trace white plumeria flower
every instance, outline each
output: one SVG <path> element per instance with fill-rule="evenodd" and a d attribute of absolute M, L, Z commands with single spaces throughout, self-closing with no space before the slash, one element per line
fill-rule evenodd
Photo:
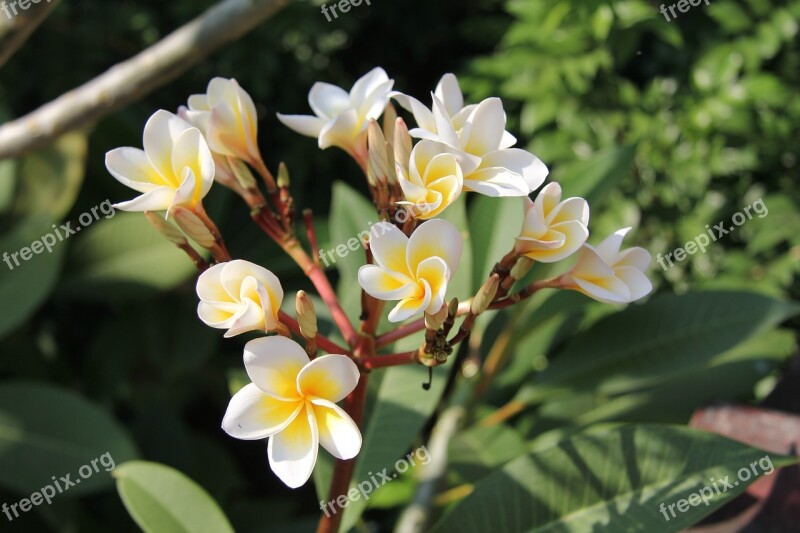
<path fill-rule="evenodd" d="M 210 327 L 229 330 L 224 334 L 226 338 L 250 331 L 258 330 L 267 332 L 275 330 L 279 327 L 278 315 L 284 294 L 279 279 L 269 270 L 244 260 L 234 260 L 212 266 L 200 275 L 197 282 L 196 289 L 199 298 L 198 313 L 199 318 Z"/>
<path fill-rule="evenodd" d="M 189 121 L 202 130 L 212 151 L 223 156 L 229 156 L 241 159 L 252 165 L 258 165 L 262 160 L 257 141 L 258 130 L 256 109 L 253 101 L 249 94 L 241 88 L 236 80 L 217 77 L 209 82 L 206 94 L 191 95 L 188 100 L 188 109 L 182 108 L 179 112 Z"/>
<path fill-rule="evenodd" d="M 143 194 L 132 200 L 115 204 L 115 208 L 125 211 L 167 211 L 167 218 L 174 206 L 182 206 L 192 209 L 200 204 L 212 185 L 215 172 L 215 167 L 212 154 L 201 132 L 183 119 L 165 110 L 159 110 L 149 118 L 144 128 L 143 141 L 144 150 L 128 147 L 113 149 L 106 154 L 106 168 L 121 183 Z"/>
<path fill-rule="evenodd" d="M 424 223 L 416 229 L 410 238 L 390 223 L 383 222 L 373 225 L 370 237 L 370 246 L 376 265 L 363 265 L 358 272 L 359 283 L 366 292 L 377 299 L 387 301 L 400 300 L 387 317 L 392 322 L 400 322 L 425 312 L 437 313 L 444 303 L 448 284 L 460 261 L 462 250 L 462 238 L 457 229 L 447 221 L 435 219 Z"/>
<path fill-rule="evenodd" d="M 464 175 L 464 189 L 491 196 L 526 196 L 542 184 L 548 173 L 547 167 L 534 155 L 524 150 L 512 147 L 517 141 L 505 128 L 506 117 L 500 98 L 489 98 L 478 104 L 463 107 L 463 97 L 455 76 L 446 75 L 440 82 L 436 92 L 432 94 L 433 105 L 430 110 L 414 98 L 396 93 L 392 93 L 398 102 L 413 113 L 418 127 L 409 131 L 412 136 L 444 143 L 450 147 L 459 155 L 463 167 L 468 160 L 473 169 Z"/>
<path fill-rule="evenodd" d="M 575 253 L 588 239 L 589 205 L 583 198 L 574 197 L 561 201 L 562 191 L 559 183 L 551 182 L 540 191 L 535 201 L 525 198 L 525 218 L 520 236 L 516 240 L 516 251 L 529 258 L 544 263 L 557 262 Z"/>
<path fill-rule="evenodd" d="M 332 146 L 336 146 L 348 152 L 358 161 L 362 162 L 366 160 L 366 139 L 369 120 L 379 118 L 386 108 L 394 82 L 381 67 L 377 67 L 356 81 L 349 93 L 341 88 L 328 83 L 318 82 L 313 85 L 308 97 L 309 104 L 316 116 L 278 114 L 279 120 L 288 127 L 303 135 L 318 138 L 319 148 L 324 149 Z"/>
<path fill-rule="evenodd" d="M 633 302 L 649 294 L 653 285 L 644 273 L 651 262 L 651 253 L 640 247 L 634 247 L 620 252 L 622 240 L 631 228 L 624 228 L 613 233 L 597 246 L 585 244 L 579 253 L 576 265 L 561 278 L 563 286 L 580 292 L 600 302 L 616 304 Z"/>
<path fill-rule="evenodd" d="M 226 185 L 232 183 L 236 178 L 234 173 L 226 156 L 212 150 L 212 155 L 215 166 L 215 173 L 214 180 L 219 183 Z M 177 115 L 202 131 L 204 131 L 203 122 L 197 114 L 192 112 L 185 106 L 179 106 Z"/>
<path fill-rule="evenodd" d="M 361 449 L 362 439 L 358 426 L 336 403 L 342 400 L 356 387 L 360 376 L 356 365 L 348 356 L 335 354 L 322 356 L 310 361 L 304 349 L 294 341 L 280 336 L 255 339 L 245 344 L 244 365 L 252 383 L 247 385 L 232 397 L 222 423 L 222 429 L 237 439 L 254 440 L 269 438 L 268 458 L 271 469 L 288 487 L 299 488 L 310 478 L 317 459 L 320 444 L 336 458 L 345 460 L 355 457 Z"/>
<path fill-rule="evenodd" d="M 462 169 L 455 155 L 449 153 L 439 143 L 423 140 L 416 145 L 412 151 L 408 167 L 396 161 L 397 176 L 406 200 L 398 203 L 406 206 L 416 218 L 425 220 L 435 217 L 451 204 L 460 196 L 464 181 Z"/>

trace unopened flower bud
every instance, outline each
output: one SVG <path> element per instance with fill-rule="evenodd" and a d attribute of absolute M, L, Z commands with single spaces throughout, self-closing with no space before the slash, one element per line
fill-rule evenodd
<path fill-rule="evenodd" d="M 376 182 L 385 181 L 389 173 L 388 162 L 388 157 L 386 149 L 386 141 L 382 131 L 376 120 L 373 119 L 369 121 L 368 132 L 369 171 Z"/>
<path fill-rule="evenodd" d="M 510 276 L 514 281 L 518 281 L 525 277 L 534 265 L 535 261 L 527 257 L 523 256 L 518 258 L 515 264 L 512 268 L 510 272 Z"/>
<path fill-rule="evenodd" d="M 239 184 L 246 190 L 256 187 L 256 180 L 247 164 L 243 160 L 232 157 L 227 158 L 227 159 L 231 169 Z"/>
<path fill-rule="evenodd" d="M 441 328 L 448 315 L 448 309 L 445 305 L 440 310 L 434 314 L 425 313 L 425 325 L 427 329 L 432 330 L 437 330 Z"/>
<path fill-rule="evenodd" d="M 408 172 L 409 163 L 412 149 L 412 141 L 407 126 L 401 117 L 396 120 L 393 148 L 394 146 L 394 157 L 396 164 L 402 168 L 404 173 Z"/>
<path fill-rule="evenodd" d="M 396 107 L 390 102 L 387 106 L 384 112 L 383 125 L 383 133 L 385 138 L 391 140 L 394 138 L 395 124 L 397 117 Z"/>
<path fill-rule="evenodd" d="M 472 314 L 476 316 L 481 314 L 486 311 L 494 299 L 499 287 L 499 277 L 497 274 L 493 274 L 484 284 L 479 290 L 472 302 L 470 310 Z"/>
<path fill-rule="evenodd" d="M 277 186 L 280 188 L 288 188 L 290 184 L 290 178 L 288 168 L 284 162 L 280 162 L 278 171 L 277 180 Z"/>
<path fill-rule="evenodd" d="M 448 316 L 452 317 L 456 317 L 458 312 L 459 303 L 457 298 L 453 298 L 448 306 Z"/>
<path fill-rule="evenodd" d="M 144 213 L 150 225 L 175 245 L 185 245 L 189 243 L 183 233 L 169 221 L 164 219 L 164 217 L 152 212 L 148 211 Z"/>
<path fill-rule="evenodd" d="M 296 310 L 298 323 L 303 337 L 308 338 L 314 338 L 317 334 L 317 318 L 315 309 L 312 301 L 306 292 L 301 290 L 297 292 L 296 301 Z"/>
<path fill-rule="evenodd" d="M 209 249 L 215 246 L 216 241 L 210 230 L 206 226 L 202 220 L 194 213 L 190 210 L 182 207 L 175 207 L 173 211 L 174 218 L 179 227 L 184 231 L 186 235 L 203 247 Z"/>

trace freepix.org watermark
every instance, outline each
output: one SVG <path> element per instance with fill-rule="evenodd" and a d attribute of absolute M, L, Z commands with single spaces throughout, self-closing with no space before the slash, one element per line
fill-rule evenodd
<path fill-rule="evenodd" d="M 0 8 L 6 15 L 10 19 L 19 14 L 19 10 L 24 11 L 31 7 L 32 4 L 37 4 L 43 1 L 45 1 L 50 4 L 51 0 L 13 0 L 9 2 L 5 1 L 0 2 Z"/>
<path fill-rule="evenodd" d="M 346 13 L 350 11 L 351 7 L 357 7 L 364 3 L 369 6 L 371 6 L 371 0 L 341 0 L 334 2 L 332 2 L 330 6 L 323 4 L 321 7 L 321 11 L 325 16 L 328 22 L 332 22 L 331 13 L 334 19 L 338 19 L 339 13 L 337 13 L 337 8 L 340 13 Z"/>
<path fill-rule="evenodd" d="M 52 225 L 54 232 L 49 233 L 37 240 L 31 243 L 30 247 L 23 247 L 21 250 L 11 253 L 4 251 L 2 258 L 10 271 L 21 265 L 20 260 L 25 261 L 29 260 L 34 256 L 44 252 L 51 253 L 56 244 L 80 231 L 83 227 L 87 227 L 100 218 L 98 213 L 103 214 L 105 219 L 111 219 L 116 213 L 115 209 L 109 200 L 106 200 L 98 206 L 92 207 L 90 211 L 84 212 L 77 218 L 80 225 L 72 228 L 72 222 L 67 222 L 59 227 L 55 224 Z"/>
<path fill-rule="evenodd" d="M 374 226 L 373 221 L 368 221 L 369 228 L 348 239 L 345 243 L 329 249 L 319 251 L 319 257 L 324 263 L 326 268 L 336 263 L 337 258 L 345 258 L 349 253 L 364 249 L 364 243 L 369 241 L 370 237 L 374 238 L 385 233 L 388 228 L 384 225 L 380 230 Z M 416 216 L 425 215 L 432 211 L 436 207 L 431 204 L 423 202 L 419 202 L 414 204 L 410 204 L 411 211 Z M 412 216 L 406 208 L 401 208 L 395 215 L 395 220 L 401 224 L 403 224 Z"/>
<path fill-rule="evenodd" d="M 667 521 L 677 517 L 676 512 L 685 513 L 691 507 L 697 507 L 702 503 L 707 507 L 715 496 L 720 495 L 728 490 L 738 486 L 740 482 L 746 482 L 752 477 L 757 477 L 761 474 L 768 475 L 775 470 L 769 454 L 765 456 L 738 470 L 737 474 L 738 480 L 732 481 L 726 476 L 720 480 L 710 479 L 710 484 L 691 494 L 686 498 L 669 504 L 661 503 L 659 510 Z M 755 467 L 759 467 L 760 471 Z"/>
<path fill-rule="evenodd" d="M 724 221 L 712 226 L 706 225 L 707 234 L 703 233 L 686 243 L 684 247 L 676 249 L 662 257 L 661 253 L 658 254 L 656 259 L 659 264 L 665 271 L 674 265 L 672 260 L 673 256 L 676 261 L 680 262 L 699 250 L 702 254 L 706 252 L 706 247 L 720 238 L 733 232 L 737 228 L 753 218 L 752 209 L 759 218 L 763 218 L 767 216 L 769 212 L 767 207 L 762 199 L 758 199 L 756 202 L 743 208 L 743 209 L 732 216 L 731 221 L 734 225 L 726 228 Z"/>
<path fill-rule="evenodd" d="M 357 487 L 352 488 L 345 494 L 340 495 L 333 500 L 326 502 L 320 500 L 320 508 L 328 518 L 348 506 L 351 501 L 356 501 L 363 497 L 365 501 L 369 500 L 371 493 L 378 488 L 398 477 L 398 473 L 404 473 L 411 467 L 416 466 L 419 460 L 421 465 L 426 465 L 431 462 L 431 457 L 425 445 L 412 452 L 397 461 L 394 466 L 396 471 L 389 476 L 387 467 L 374 475 L 372 471 L 368 472 L 370 479 L 358 483 Z"/>
<path fill-rule="evenodd" d="M 65 492 L 80 483 L 82 479 L 87 479 L 100 471 L 98 463 L 104 468 L 105 472 L 110 472 L 116 467 L 115 462 L 109 451 L 99 457 L 92 460 L 78 469 L 78 477 L 71 479 L 73 474 L 69 473 L 56 479 L 56 476 L 52 476 L 52 483 L 31 494 L 29 498 L 24 498 L 17 502 L 10 505 L 4 502 L 0 508 L 8 520 L 12 521 L 20 516 L 19 510 L 24 513 L 45 502 L 50 505 L 54 497 Z"/>

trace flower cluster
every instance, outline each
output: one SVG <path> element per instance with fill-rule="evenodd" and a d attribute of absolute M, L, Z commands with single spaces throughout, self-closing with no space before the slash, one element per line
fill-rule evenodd
<path fill-rule="evenodd" d="M 342 309 L 321 266 L 313 261 L 316 239 L 310 212 L 304 218 L 312 252 L 310 256 L 296 237 L 288 171 L 282 164 L 276 181 L 264 163 L 258 145 L 258 119 L 253 99 L 232 79 L 214 78 L 203 95 L 194 95 L 174 114 L 160 109 L 146 122 L 142 149 L 121 147 L 106 154 L 107 169 L 118 180 L 142 195 L 114 206 L 124 211 L 144 211 L 154 228 L 188 254 L 201 271 L 196 286 L 199 319 L 211 327 L 225 330 L 225 338 L 256 331 L 267 335 L 246 342 L 243 364 L 251 382 L 232 397 L 221 426 L 232 437 L 248 440 L 268 438 L 268 461 L 274 473 L 290 487 L 302 486 L 312 474 L 320 444 L 337 459 L 348 460 L 358 455 L 362 443 L 357 413 L 363 411 L 366 371 L 398 364 L 421 363 L 430 367 L 441 364 L 470 331 L 475 318 L 489 309 L 509 306 L 543 288 L 573 289 L 601 302 L 628 303 L 646 296 L 653 288 L 645 274 L 651 255 L 641 248 L 620 249 L 628 229 L 619 230 L 595 246 L 588 244 L 589 205 L 583 198 L 562 198 L 561 186 L 553 182 L 543 186 L 549 170 L 536 156 L 519 147 L 508 130 L 502 102 L 497 97 L 466 105 L 456 76 L 445 74 L 431 95 L 431 108 L 411 96 L 393 91 L 394 81 L 379 67 L 358 80 L 349 92 L 324 82 L 313 85 L 308 99 L 315 116 L 277 115 L 280 121 L 301 134 L 317 138 L 320 149 L 335 146 L 348 152 L 363 170 L 381 220 L 366 245 L 368 261 L 358 272 L 358 281 L 364 292 L 362 324 L 358 334 Z M 342 347 L 318 333 L 314 305 L 303 291 L 296 295 L 296 320 L 281 310 L 284 294 L 279 278 L 264 267 L 232 258 L 217 227 L 205 211 L 202 202 L 214 181 L 233 190 L 247 202 L 254 222 L 289 254 L 310 278 L 348 346 Z M 462 256 L 462 231 L 439 216 L 467 191 L 494 197 L 520 197 L 526 214 L 513 249 L 499 261 L 478 293 L 465 306 L 448 297 L 448 288 Z M 403 354 L 378 355 L 381 338 L 376 335 L 383 301 L 397 302 L 387 315 L 392 323 L 425 318 L 382 336 L 385 340 L 427 329 L 420 349 Z M 535 262 L 554 263 L 576 255 L 575 265 L 554 278 L 539 281 L 512 293 Z M 417 126 L 409 130 L 391 103 L 392 99 L 413 116 Z M 467 314 L 455 336 L 448 338 L 457 316 Z M 190 241 L 211 253 L 214 263 L 210 265 Z M 263 194 L 252 172 L 261 176 L 267 193 Z M 348 411 L 336 404 L 348 397 Z M 541 188 L 533 201 L 528 195 Z M 317 357 L 319 348 L 329 353 Z M 292 339 L 300 336 L 305 346 Z"/>

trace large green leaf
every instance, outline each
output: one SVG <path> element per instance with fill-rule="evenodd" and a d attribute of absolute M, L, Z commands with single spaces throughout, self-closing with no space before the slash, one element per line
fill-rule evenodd
<path fill-rule="evenodd" d="M 796 305 L 751 293 L 739 292 L 700 292 L 681 295 L 666 295 L 603 318 L 569 344 L 554 360 L 547 369 L 519 391 L 517 401 L 533 403 L 557 393 L 591 388 L 603 394 L 620 394 L 657 383 L 684 372 L 703 367 L 708 361 L 759 332 L 769 329 L 800 310 Z"/>
<path fill-rule="evenodd" d="M 469 210 L 469 225 L 472 242 L 473 265 L 472 288 L 474 292 L 485 282 L 495 263 L 513 248 L 516 236 L 520 233 L 524 217 L 522 198 L 493 198 L 477 194 Z"/>
<path fill-rule="evenodd" d="M 28 219 L 18 226 L 9 234 L 0 238 L 0 251 L 8 254 L 0 265 L 0 338 L 27 321 L 49 295 L 58 280 L 62 263 L 65 256 L 66 246 L 63 242 L 50 247 L 50 254 L 41 242 L 43 236 L 51 234 L 50 218 L 42 216 Z M 20 253 L 30 254 L 32 242 L 40 242 L 34 247 L 40 250 L 40 255 L 31 255 L 26 262 Z M 48 243 L 55 240 L 55 236 L 46 239 Z"/>
<path fill-rule="evenodd" d="M 565 196 L 576 196 L 585 198 L 593 208 L 600 204 L 603 197 L 631 172 L 636 150 L 635 146 L 624 146 L 604 149 L 596 154 L 590 159 L 559 168 L 554 171 L 550 179 L 561 184 Z"/>
<path fill-rule="evenodd" d="M 141 461 L 134 461 L 120 465 L 113 474 L 117 481 L 117 489 L 126 508 L 139 527 L 147 533 L 222 533 L 233 532 L 232 526 L 218 505 L 204 489 L 180 472 L 170 467 L 156 463 Z"/>
<path fill-rule="evenodd" d="M 186 280 L 195 272 L 195 268 L 186 255 L 152 228 L 141 213 L 117 213 L 113 218 L 97 222 L 78 238 L 75 246 L 71 249 L 69 264 L 70 270 L 61 289 L 68 295 L 83 298 L 98 298 L 107 299 L 110 290 L 117 297 L 139 297 L 157 290 L 169 289 Z"/>
<path fill-rule="evenodd" d="M 0 387 L 0 485 L 21 494 L 29 494 L 52 482 L 50 478 L 69 475 L 76 485 L 63 493 L 62 497 L 72 497 L 103 490 L 111 487 L 112 479 L 103 468 L 110 460 L 103 459 L 105 464 L 97 463 L 99 471 L 83 479 L 79 472 L 86 465 L 106 454 L 117 464 L 137 458 L 135 446 L 123 428 L 103 410 L 70 392 L 43 385 L 27 384 L 5 384 Z"/>
<path fill-rule="evenodd" d="M 796 458 L 767 453 L 713 434 L 677 426 L 626 426 L 588 432 L 515 459 L 477 484 L 474 491 L 446 513 L 433 529 L 434 533 L 501 531 L 505 533 L 558 531 L 563 532 L 619 531 L 663 532 L 678 531 L 698 521 L 744 490 L 753 481 L 777 468 L 798 462 Z M 675 503 L 690 499 L 694 506 L 681 503 L 680 509 Z M 721 480 L 728 481 L 731 486 L 724 492 Z M 701 489 L 706 500 L 699 499 Z"/>

